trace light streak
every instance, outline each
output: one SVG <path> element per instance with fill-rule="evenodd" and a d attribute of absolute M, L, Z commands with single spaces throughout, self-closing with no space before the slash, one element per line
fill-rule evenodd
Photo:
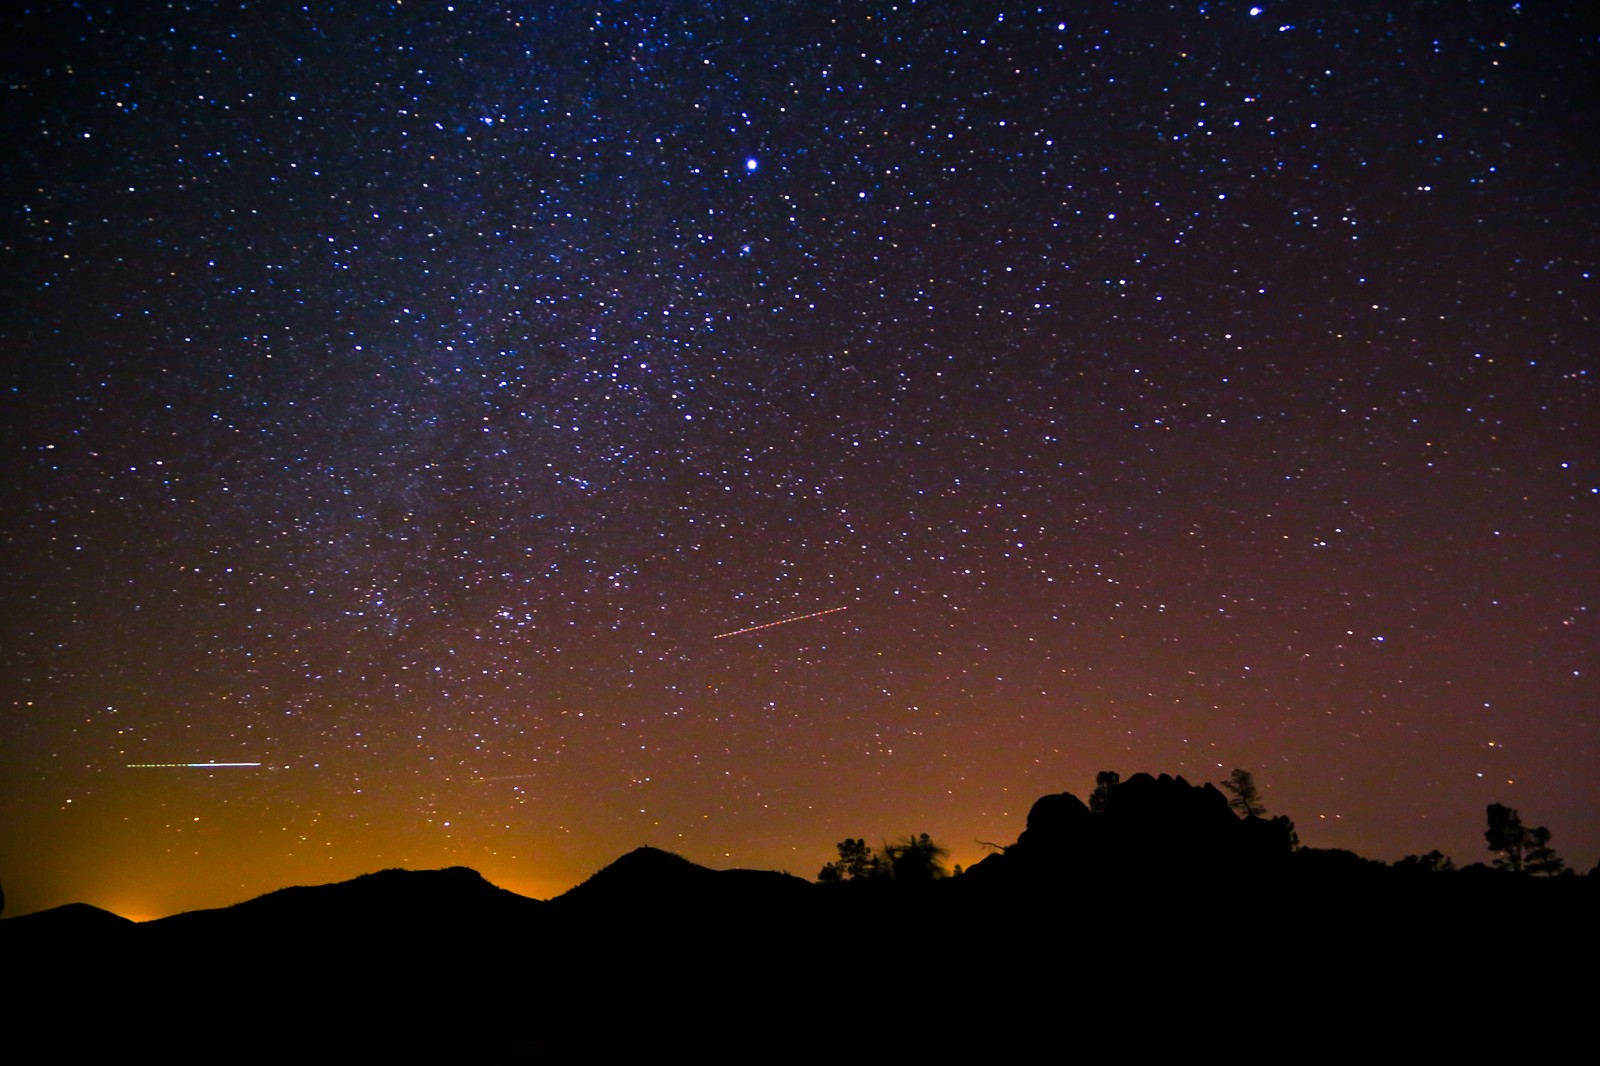
<path fill-rule="evenodd" d="M 846 610 L 847 605 L 802 615 L 790 617 L 715 635 L 711 639 L 717 640 L 762 630 L 777 626 L 819 617 Z"/>
<path fill-rule="evenodd" d="M 126 768 L 256 768 L 264 765 L 258 762 L 192 762 L 190 763 L 139 764 L 126 764 Z"/>

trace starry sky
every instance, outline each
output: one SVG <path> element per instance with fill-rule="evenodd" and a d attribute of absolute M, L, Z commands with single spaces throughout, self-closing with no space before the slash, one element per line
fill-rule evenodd
<path fill-rule="evenodd" d="M 547 897 L 646 842 L 709 865 L 781 868 L 812 877 L 842 837 L 930 833 L 964 863 L 1015 837 L 1039 794 L 1090 790 L 1096 770 L 1173 772 L 1200 783 L 1246 767 L 1307 843 L 1389 859 L 1434 848 L 1480 861 L 1486 803 L 1514 805 L 1580 870 L 1600 859 L 1596 610 L 1600 568 L 1600 434 L 1596 434 L 1597 24 L 1586 3 L 649 3 L 178 3 L 42 3 L 6 16 L 0 339 L 5 460 L 0 867 L 12 914 L 80 899 L 141 918 L 394 866 L 470 865 L 506 888 Z"/>

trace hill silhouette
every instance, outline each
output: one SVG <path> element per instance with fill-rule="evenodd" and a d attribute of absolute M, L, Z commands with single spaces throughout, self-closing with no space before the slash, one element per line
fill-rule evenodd
<path fill-rule="evenodd" d="M 34 950 L 64 950 L 73 945 L 93 946 L 133 936 L 137 923 L 106 910 L 84 903 L 72 903 L 42 911 L 0 921 L 3 938 L 0 942 L 10 951 L 22 952 Z"/>
<path fill-rule="evenodd" d="M 301 939 L 321 937 L 387 939 L 398 928 L 405 930 L 410 951 L 423 942 L 447 942 L 453 939 L 528 924 L 546 904 L 492 885 L 477 872 L 464 866 L 435 870 L 388 869 L 330 885 L 289 887 L 226 908 L 188 912 L 143 923 L 150 933 L 172 942 L 192 942 L 220 936 L 240 935 L 286 937 Z"/>
<path fill-rule="evenodd" d="M 650 847 L 640 847 L 609 864 L 579 885 L 553 899 L 550 904 L 564 913 L 574 910 L 656 913 L 671 908 L 747 908 L 782 907 L 809 897 L 814 886 L 803 879 L 784 873 L 743 869 L 711 870 L 676 854 Z"/>
<path fill-rule="evenodd" d="M 1499 959 L 1482 948 L 1489 916 L 1536 919 L 1580 955 L 1595 947 L 1593 878 L 1534 878 L 1485 869 L 1439 874 L 1390 867 L 1343 852 L 1294 847 L 1287 822 L 1236 817 L 1216 788 L 1140 773 L 1098 795 L 1096 811 L 1068 792 L 1040 797 L 1016 841 L 959 877 L 904 887 L 887 880 L 821 885 L 772 871 L 710 869 L 667 851 L 639 847 L 551 901 L 530 900 L 492 885 L 471 869 L 386 870 L 337 884 L 284 889 L 239 904 L 136 924 L 83 904 L 0 922 L 0 958 L 12 976 L 9 1046 L 50 1049 L 49 1058 L 79 1062 L 120 1053 L 131 1039 L 160 1039 L 167 1061 L 305 1061 L 561 1062 L 668 1054 L 704 1059 L 816 1060 L 848 1048 L 893 1050 L 901 1025 L 931 1027 L 938 1048 L 1005 1058 L 1149 1050 L 1167 1034 L 1180 1049 L 1189 1034 L 1243 1026 L 1253 1039 L 1294 1039 L 1302 1004 L 1314 1003 L 1344 1031 L 1370 1038 L 1407 1023 L 1419 990 L 1463 1012 L 1497 981 Z M 1518 989 L 1559 1025 L 1579 999 L 1548 967 L 1518 970 Z"/>

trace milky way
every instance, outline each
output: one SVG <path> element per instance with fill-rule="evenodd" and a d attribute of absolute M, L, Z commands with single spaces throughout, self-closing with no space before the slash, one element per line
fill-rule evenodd
<path fill-rule="evenodd" d="M 392 866 L 471 865 L 505 886 L 547 896 L 642 842 L 706 863 L 816 870 L 840 838 L 928 832 L 970 863 L 980 840 L 1012 840 L 1038 794 L 1088 790 L 1098 769 L 1168 771 L 1206 782 L 1247 767 L 1306 842 L 1387 858 L 1440 847 L 1462 863 L 1482 859 L 1485 804 L 1512 804 L 1582 870 L 1600 857 L 1595 611 L 1600 541 L 1600 435 L 1595 432 L 1596 24 L 1579 3 L 1229 4 L 1007 6 L 710 4 L 51 5 L 11 18 L 7 41 L 0 343 L 6 392 L 4 723 L 0 725 L 0 868 L 15 912 L 78 898 L 146 915 Z M 134 766 L 261 763 L 214 773 Z"/>

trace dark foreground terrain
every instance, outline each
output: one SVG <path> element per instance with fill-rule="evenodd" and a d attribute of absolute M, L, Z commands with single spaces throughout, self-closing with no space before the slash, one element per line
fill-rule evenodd
<path fill-rule="evenodd" d="M 921 883 L 876 879 L 821 885 L 774 872 L 709 870 L 667 853 L 642 847 L 557 899 L 537 902 L 494 887 L 471 870 L 385 871 L 340 884 L 283 890 L 231 907 L 136 924 L 82 904 L 0 922 L 6 1062 L 572 1062 L 658 1057 L 673 1061 L 905 1061 L 975 1055 L 982 1061 L 1035 1061 L 1091 1055 L 1322 1057 L 1332 1053 L 1532 1052 L 1581 1030 L 1594 1008 L 1595 877 L 1535 878 L 1482 869 L 1443 873 L 1383 866 L 1346 853 L 1292 848 L 1285 826 L 1234 816 L 1216 789 L 1138 774 L 1098 813 L 1066 793 L 1039 800 L 1019 841 L 957 877 Z"/>

